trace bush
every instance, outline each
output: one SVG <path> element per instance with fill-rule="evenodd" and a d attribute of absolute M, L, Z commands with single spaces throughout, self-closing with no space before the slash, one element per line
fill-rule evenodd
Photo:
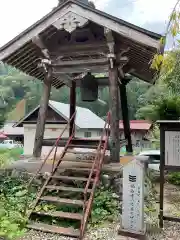
<path fill-rule="evenodd" d="M 102 187 L 97 190 L 96 189 L 95 195 L 91 217 L 90 222 L 90 226 L 94 227 L 107 221 L 111 221 L 111 222 L 115 220 L 120 212 L 120 209 L 118 200 L 113 196 L 115 195 L 111 189 L 106 190 L 104 187 Z"/>
<path fill-rule="evenodd" d="M 23 212 L 26 205 L 31 207 L 31 204 L 35 196 L 35 194 L 31 193 L 27 199 L 26 192 L 27 194 L 26 186 L 23 179 L 19 178 L 14 178 L 6 176 L 1 176 L 0 181 L 0 237 L 4 237 L 9 240 L 10 239 L 14 239 L 24 234 L 25 232 L 25 228 L 27 220 L 26 217 Z"/>
<path fill-rule="evenodd" d="M 172 172 L 174 173 L 170 173 L 168 176 L 168 180 L 170 184 L 171 183 L 175 185 L 180 185 L 180 172 Z"/>
<path fill-rule="evenodd" d="M 12 162 L 18 160 L 22 152 L 22 148 L 16 148 L 14 149 L 9 150 L 5 149 L 0 149 L 0 168 L 2 168 L 8 165 Z"/>

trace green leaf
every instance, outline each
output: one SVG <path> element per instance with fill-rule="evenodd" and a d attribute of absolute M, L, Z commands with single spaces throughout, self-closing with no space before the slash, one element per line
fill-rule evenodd
<path fill-rule="evenodd" d="M 16 197 L 20 197 L 24 196 L 29 192 L 26 190 L 22 190 L 24 191 L 20 191 L 15 194 Z"/>

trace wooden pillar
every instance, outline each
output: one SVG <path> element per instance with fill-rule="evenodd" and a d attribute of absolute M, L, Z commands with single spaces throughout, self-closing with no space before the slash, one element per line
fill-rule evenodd
<path fill-rule="evenodd" d="M 44 134 L 46 119 L 48 107 L 49 99 L 51 90 L 52 76 L 52 71 L 50 68 L 45 78 L 44 83 L 42 96 L 40 106 L 38 118 L 37 122 L 35 138 L 33 154 L 34 157 L 39 157 L 41 156 L 43 137 L 44 139 Z"/>
<path fill-rule="evenodd" d="M 126 86 L 127 82 L 126 79 L 122 79 L 121 82 L 122 83 L 119 83 L 120 100 L 121 104 L 122 114 L 124 130 L 124 134 L 125 138 L 128 142 L 127 146 L 126 144 L 126 149 L 127 153 L 133 154 L 132 141 L 131 136 L 130 123 L 129 119 L 128 104 L 127 97 Z"/>
<path fill-rule="evenodd" d="M 111 136 L 110 134 L 111 156 L 111 161 L 114 162 L 119 162 L 120 160 L 120 150 L 119 123 L 119 107 L 118 80 L 118 70 L 116 65 L 114 63 L 112 68 L 112 66 L 109 66 L 109 81 L 110 99 L 110 112 L 111 116 L 110 125 Z"/>
<path fill-rule="evenodd" d="M 108 56 L 107 54 L 109 65 L 109 89 L 110 97 L 109 95 L 110 101 L 110 129 L 110 147 L 111 161 L 116 163 L 120 161 L 120 147 L 119 118 L 119 99 L 118 78 L 118 68 L 116 52 L 116 46 L 114 37 L 113 33 L 110 29 L 106 28 L 105 27 L 104 31 L 109 51 Z"/>
<path fill-rule="evenodd" d="M 76 110 L 76 82 L 74 81 L 72 81 L 72 84 L 70 88 L 70 119 L 71 119 Z M 71 136 L 73 132 L 73 128 L 75 121 L 75 115 L 70 123 L 69 128 L 69 136 Z"/>

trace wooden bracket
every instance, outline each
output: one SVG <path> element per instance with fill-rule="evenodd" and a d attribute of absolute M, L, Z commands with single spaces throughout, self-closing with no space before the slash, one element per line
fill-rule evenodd
<path fill-rule="evenodd" d="M 38 67 L 43 68 L 46 74 L 48 73 L 48 69 L 50 68 L 52 63 L 50 59 L 50 56 L 49 51 L 46 47 L 42 39 L 38 34 L 37 36 L 35 36 L 32 40 L 33 43 L 40 49 L 42 54 L 44 58 L 45 59 L 41 59 L 41 61 L 38 65 Z"/>
<path fill-rule="evenodd" d="M 37 36 L 35 36 L 32 40 L 32 41 L 41 51 L 44 57 L 45 58 L 50 60 L 50 57 L 49 52 L 45 45 L 44 44 L 43 40 L 42 39 L 38 34 Z"/>
<path fill-rule="evenodd" d="M 121 49 L 119 54 L 118 55 L 119 58 L 124 57 L 122 56 L 130 50 L 130 47 L 128 47 L 124 49 Z"/>
<path fill-rule="evenodd" d="M 104 28 L 104 34 L 106 38 L 107 43 L 109 50 L 109 52 L 107 56 L 110 63 L 111 70 L 114 66 L 114 63 L 116 59 L 115 50 L 115 43 L 113 35 L 112 30 L 108 29 L 109 28 Z"/>
<path fill-rule="evenodd" d="M 120 57 L 118 71 L 119 78 L 124 78 L 125 76 L 125 74 L 123 70 L 123 67 L 128 63 L 129 59 L 128 58 L 124 56 L 125 57 Z"/>
<path fill-rule="evenodd" d="M 129 58 L 127 56 L 123 56 L 124 54 L 128 52 L 130 48 L 129 47 L 125 49 L 122 49 L 118 55 L 118 57 L 117 57 L 119 61 L 118 74 L 119 80 L 124 78 L 125 76 L 125 72 L 124 74 L 123 67 L 129 62 Z M 120 82 L 121 84 L 121 81 Z"/>
<path fill-rule="evenodd" d="M 132 79 L 132 76 L 123 75 L 125 76 L 122 78 L 120 78 L 119 84 L 127 85 Z M 119 74 L 119 73 L 118 72 L 118 74 Z"/>

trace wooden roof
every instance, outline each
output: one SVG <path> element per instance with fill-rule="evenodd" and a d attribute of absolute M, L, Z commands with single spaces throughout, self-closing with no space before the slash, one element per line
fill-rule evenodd
<path fill-rule="evenodd" d="M 61 59 L 66 67 L 60 68 L 62 74 L 54 74 L 53 81 L 53 85 L 57 88 L 61 87 L 64 83 L 61 79 L 69 80 L 69 75 L 64 73 L 73 73 L 73 62 L 81 59 L 88 64 L 89 59 L 91 62 L 91 72 L 107 72 L 108 68 L 106 64 L 106 55 L 108 52 L 107 44 L 104 35 L 104 28 L 111 29 L 117 46 L 117 52 L 123 49 L 130 49 L 125 55 L 130 59 L 125 69 L 133 69 L 132 75 L 151 83 L 155 73 L 150 67 L 150 62 L 153 56 L 160 47 L 160 41 L 161 35 L 151 32 L 100 11 L 78 1 L 70 0 L 56 8 L 40 20 L 2 47 L 0 49 L 0 60 L 19 69 L 27 74 L 37 78 L 43 81 L 44 73 L 38 66 L 38 62 L 42 56 L 40 51 L 36 45 L 32 42 L 32 39 L 39 34 L 44 41 L 48 49 L 53 60 Z M 78 17 L 87 21 L 86 25 L 70 33 L 63 29 L 58 29 L 59 22 L 70 13 L 71 13 Z M 85 65 L 78 71 L 84 72 L 88 69 Z M 97 61 L 99 65 L 94 64 Z M 80 39 L 78 43 L 78 38 Z"/>

